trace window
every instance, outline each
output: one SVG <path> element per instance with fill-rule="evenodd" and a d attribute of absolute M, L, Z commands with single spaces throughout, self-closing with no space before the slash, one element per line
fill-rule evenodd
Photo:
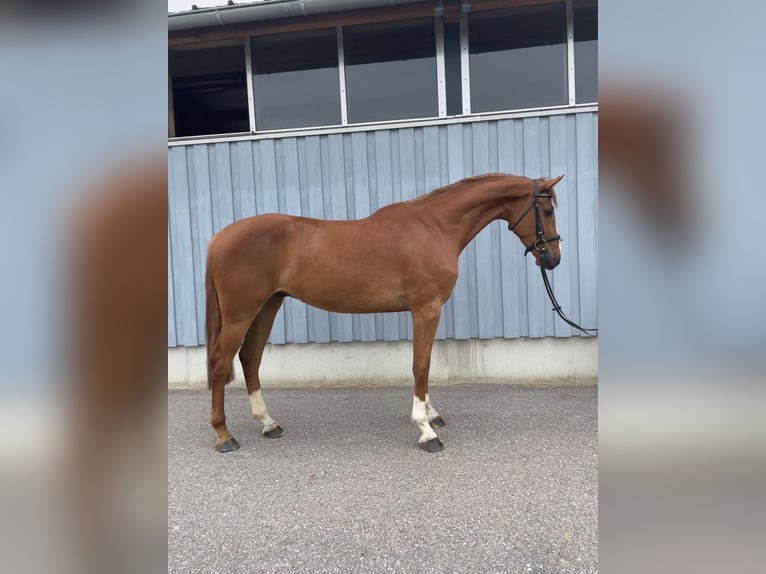
<path fill-rule="evenodd" d="M 447 114 L 449 116 L 461 115 L 463 113 L 462 90 L 461 51 L 460 34 L 460 25 L 459 21 L 453 22 L 448 22 L 444 21 L 445 83 Z"/>
<path fill-rule="evenodd" d="M 597 102 L 598 98 L 598 33 L 597 0 L 575 0 L 573 4 L 574 36 L 575 66 L 575 91 L 577 103 Z"/>
<path fill-rule="evenodd" d="M 498 9 L 470 11 L 462 15 L 455 9 L 437 22 L 433 18 L 360 24 L 311 30 L 263 34 L 249 38 L 250 54 L 246 53 L 248 40 L 234 39 L 169 50 L 170 92 L 169 137 L 250 132 L 253 117 L 257 131 L 308 128 L 375 122 L 453 116 L 597 102 L 598 0 L 571 0 L 571 21 L 567 21 L 567 3 L 562 0 Z M 443 83 L 437 81 L 437 25 L 443 29 Z M 568 54 L 567 27 L 573 32 L 573 54 Z M 576 102 L 569 98 L 569 79 L 575 80 Z M 574 79 L 568 73 L 568 56 L 574 58 Z M 439 110 L 440 95 L 444 108 Z"/>
<path fill-rule="evenodd" d="M 434 23 L 432 19 L 422 21 L 413 21 L 395 24 L 377 24 L 348 27 L 343 29 L 349 123 L 354 123 L 413 118 L 434 117 L 438 115 L 435 37 Z"/>
<path fill-rule="evenodd" d="M 481 112 L 560 105 L 567 103 L 566 7 L 563 3 L 529 6 L 515 9 L 481 12 L 469 15 L 469 57 L 472 112 Z"/>
<path fill-rule="evenodd" d="M 170 135 L 179 137 L 197 135 L 243 132 L 249 132 L 245 55 L 242 43 L 232 45 L 188 50 L 171 50 L 169 54 L 169 72 L 171 79 L 173 124 L 170 128 Z"/>
<path fill-rule="evenodd" d="M 341 124 L 341 111 L 337 39 L 335 29 L 295 34 L 285 34 L 255 37 L 251 39 L 256 125 L 258 130 L 265 130 L 332 125 Z"/>

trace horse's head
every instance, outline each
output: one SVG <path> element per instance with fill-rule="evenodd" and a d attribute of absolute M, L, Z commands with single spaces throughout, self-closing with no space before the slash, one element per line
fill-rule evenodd
<path fill-rule="evenodd" d="M 553 269 L 559 264 L 561 256 L 559 243 L 561 237 L 557 234 L 555 216 L 556 196 L 553 188 L 564 176 L 551 179 L 542 178 L 528 181 L 528 192 L 519 197 L 516 201 L 512 202 L 511 209 L 508 215 L 509 229 L 515 232 L 526 248 L 525 254 L 531 252 L 535 256 L 536 264 L 546 269 Z"/>

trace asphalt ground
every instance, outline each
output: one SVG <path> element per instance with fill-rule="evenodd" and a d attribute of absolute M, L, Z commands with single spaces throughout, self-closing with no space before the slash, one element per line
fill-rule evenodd
<path fill-rule="evenodd" d="M 222 455 L 213 449 L 214 433 L 208 425 L 209 397 L 208 391 L 168 391 L 168 573 L 310 573 L 343 572 L 597 573 L 597 387 L 532 387 L 496 384 L 431 387 L 431 400 L 448 425 L 437 431 L 446 449 L 430 455 L 417 448 L 418 433 L 409 421 L 413 390 L 403 387 L 361 388 L 263 389 L 270 413 L 288 432 L 282 439 L 261 438 L 261 425 L 251 419 L 245 390 L 227 389 L 227 424 L 242 448 Z"/>

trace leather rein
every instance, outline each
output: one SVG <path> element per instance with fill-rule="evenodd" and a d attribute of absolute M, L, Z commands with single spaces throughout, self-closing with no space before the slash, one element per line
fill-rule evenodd
<path fill-rule="evenodd" d="M 509 226 L 509 230 L 513 230 L 527 215 L 532 210 L 534 209 L 536 238 L 534 242 L 527 246 L 524 253 L 525 257 L 530 252 L 535 250 L 540 254 L 545 252 L 549 242 L 556 241 L 563 242 L 561 236 L 557 234 L 553 236 L 543 237 L 543 229 L 539 211 L 539 198 L 543 197 L 552 198 L 551 194 L 545 191 L 539 192 L 539 180 L 535 179 L 533 182 L 533 201 L 515 222 Z M 546 291 L 555 311 L 564 322 L 588 336 L 595 337 L 599 329 L 585 329 L 567 317 L 564 313 L 561 306 L 556 299 L 545 269 L 542 265 L 539 266 Z"/>

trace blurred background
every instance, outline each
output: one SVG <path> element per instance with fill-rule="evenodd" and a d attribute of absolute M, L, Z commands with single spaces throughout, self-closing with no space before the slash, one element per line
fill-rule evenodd
<path fill-rule="evenodd" d="M 136 572 L 164 570 L 166 521 L 166 412 L 163 357 L 152 353 L 165 338 L 166 223 L 167 30 L 164 3 L 148 1 L 0 1 L 0 315 L 0 418 L 4 426 L 0 443 L 0 547 L 4 572 Z"/>
<path fill-rule="evenodd" d="M 166 407 L 164 357 L 166 286 L 167 12 L 160 2 L 12 2 L 0 1 L 0 296 L 0 418 L 6 427 L 0 440 L 0 549 L 7 572 L 151 571 L 163 567 L 166 526 Z M 760 178 L 764 159 L 763 58 L 766 47 L 761 28 L 766 8 L 755 0 L 715 3 L 608 0 L 599 3 L 600 185 L 599 203 L 600 569 L 604 572 L 754 572 L 764 570 L 766 419 L 763 415 L 766 348 L 763 296 L 766 280 L 761 231 L 766 204 Z"/>
<path fill-rule="evenodd" d="M 760 25 L 766 12 L 763 3 L 736 1 L 725 5 L 713 3 L 611 0 L 599 3 L 600 153 L 599 335 L 600 567 L 603 572 L 682 572 L 763 571 L 764 499 L 758 486 L 764 484 L 766 424 L 764 416 L 766 318 L 761 296 L 766 290 L 766 279 L 761 232 L 766 202 L 759 179 L 764 155 L 762 94 L 766 86 L 761 59 L 766 46 Z"/>

